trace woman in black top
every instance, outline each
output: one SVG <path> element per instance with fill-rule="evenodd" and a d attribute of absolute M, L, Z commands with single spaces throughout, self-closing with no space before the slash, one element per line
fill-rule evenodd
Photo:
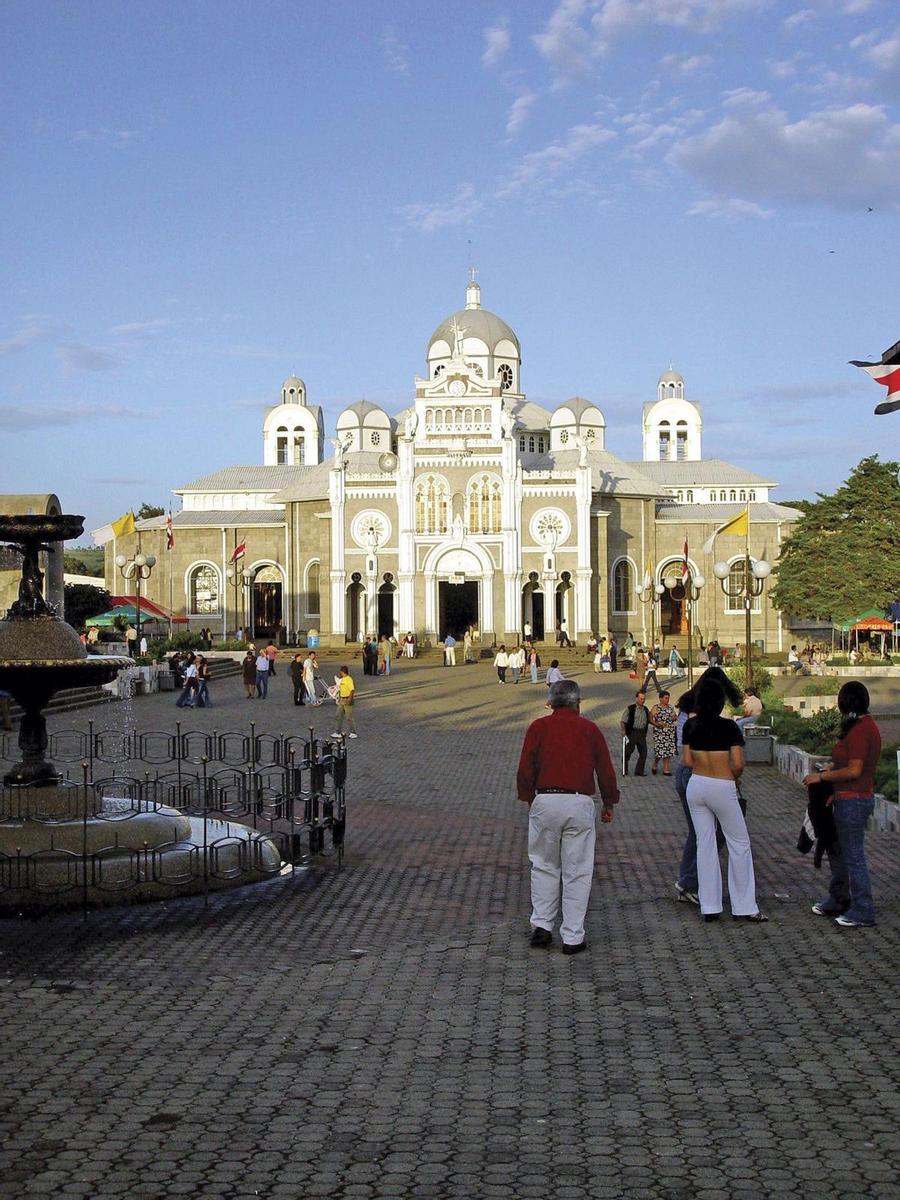
<path fill-rule="evenodd" d="M 687 787 L 687 800 L 697 837 L 697 864 L 700 907 L 706 921 L 717 920 L 722 911 L 722 880 L 716 844 L 716 820 L 721 825 L 728 849 L 728 888 L 733 918 L 761 922 L 768 919 L 758 909 L 749 834 L 738 800 L 736 782 L 744 768 L 743 737 L 735 722 L 720 716 L 725 703 L 725 691 L 714 679 L 701 679 L 696 688 L 696 716 L 687 722 L 683 734 L 683 763 L 693 771 Z"/>

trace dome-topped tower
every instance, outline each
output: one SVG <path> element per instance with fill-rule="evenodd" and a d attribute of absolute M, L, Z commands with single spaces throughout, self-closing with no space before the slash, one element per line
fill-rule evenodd
<path fill-rule="evenodd" d="M 699 461 L 702 457 L 702 421 L 699 405 L 685 399 L 685 379 L 671 367 L 658 378 L 658 400 L 644 405 L 643 420 L 643 458 L 644 462 L 667 461 Z"/>
<path fill-rule="evenodd" d="M 292 466 L 315 465 L 322 461 L 323 451 L 324 428 L 320 406 L 308 406 L 305 382 L 295 375 L 291 375 L 282 384 L 280 404 L 268 409 L 264 418 L 263 433 L 264 465 Z"/>
<path fill-rule="evenodd" d="M 503 392 L 521 394 L 520 372 L 521 362 L 520 346 L 516 334 L 502 318 L 481 307 L 480 286 L 471 278 L 467 286 L 465 308 L 458 310 L 442 321 L 430 338 L 427 353 L 427 377 L 433 379 L 440 375 L 452 361 L 464 362 L 483 380 L 499 378 Z"/>

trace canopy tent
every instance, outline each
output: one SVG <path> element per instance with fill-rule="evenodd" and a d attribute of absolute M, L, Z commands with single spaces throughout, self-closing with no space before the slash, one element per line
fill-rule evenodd
<path fill-rule="evenodd" d="M 883 617 L 870 616 L 859 620 L 851 627 L 851 631 L 857 631 L 884 632 L 891 633 L 894 627 L 891 621 Z"/>
<path fill-rule="evenodd" d="M 85 626 L 89 627 L 93 625 L 104 627 L 112 626 L 120 618 L 133 625 L 137 624 L 137 612 L 134 603 L 127 602 L 119 604 L 103 613 L 86 619 Z M 168 616 L 145 607 L 142 600 L 140 614 L 140 619 L 142 624 L 154 623 L 160 625 L 168 625 Z M 173 616 L 173 623 L 187 624 L 187 619 L 181 616 Z"/>
<path fill-rule="evenodd" d="M 140 602 L 141 621 L 156 619 L 167 622 L 171 619 L 175 624 L 188 624 L 187 618 L 175 613 L 161 605 L 142 596 Z M 124 595 L 114 595 L 110 597 L 113 607 L 129 607 L 134 608 L 135 597 Z"/>
<path fill-rule="evenodd" d="M 889 633 L 893 628 L 893 624 L 885 615 L 883 610 L 876 608 L 872 608 L 841 623 L 838 627 L 844 633 L 851 632 L 856 629 L 867 629 L 874 628 L 878 630 L 885 628 Z M 874 619 L 879 621 L 883 624 L 872 626 L 862 623 Z"/>

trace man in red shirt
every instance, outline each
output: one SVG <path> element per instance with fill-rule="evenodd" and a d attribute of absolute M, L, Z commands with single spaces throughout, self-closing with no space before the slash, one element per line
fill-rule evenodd
<path fill-rule="evenodd" d="M 577 954 L 587 949 L 584 923 L 593 875 L 596 818 L 593 795 L 598 790 L 602 798 L 601 820 L 607 824 L 613 820 L 613 807 L 619 799 L 616 777 L 605 738 L 596 724 L 580 715 L 580 689 L 573 680 L 563 680 L 551 685 L 548 702 L 551 714 L 532 723 L 527 730 L 517 772 L 518 799 L 530 805 L 528 850 L 531 863 L 532 925 L 531 946 L 549 948 L 560 907 L 560 884 L 562 892 L 562 934 L 564 954 Z"/>

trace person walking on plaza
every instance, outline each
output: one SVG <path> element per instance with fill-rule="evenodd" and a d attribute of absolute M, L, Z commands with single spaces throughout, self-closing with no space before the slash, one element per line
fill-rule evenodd
<path fill-rule="evenodd" d="M 472 651 L 472 645 L 473 647 L 471 632 L 468 627 L 464 633 L 463 644 L 464 664 L 468 664 L 474 661 L 474 657 Z"/>
<path fill-rule="evenodd" d="M 570 648 L 574 645 L 569 637 L 568 626 L 568 622 L 566 618 L 562 618 L 559 623 L 559 643 L 561 647 Z"/>
<path fill-rule="evenodd" d="M 295 654 L 290 664 L 289 670 L 293 691 L 293 700 L 295 705 L 305 705 L 305 700 L 304 696 L 305 690 L 303 675 L 303 661 L 302 654 Z"/>
<path fill-rule="evenodd" d="M 261 648 L 256 658 L 256 688 L 257 698 L 262 699 L 266 699 L 267 695 L 269 675 L 269 659 L 264 649 Z"/>
<path fill-rule="evenodd" d="M 386 635 L 381 635 L 378 642 L 378 673 L 387 676 L 391 674 L 391 665 L 392 649 L 390 641 Z"/>
<path fill-rule="evenodd" d="M 269 640 L 265 649 L 265 653 L 269 663 L 269 679 L 275 678 L 276 674 L 276 661 L 278 654 L 277 647 L 273 641 Z"/>
<path fill-rule="evenodd" d="M 355 685 L 347 666 L 341 666 L 338 680 L 337 709 L 337 728 L 331 736 L 340 736 L 343 732 L 346 723 L 349 738 L 357 738 L 353 710 L 355 691 Z"/>
<path fill-rule="evenodd" d="M 176 706 L 180 708 L 187 707 L 195 708 L 198 688 L 198 672 L 195 654 L 190 653 L 183 675 L 183 689 L 176 702 Z"/>
<path fill-rule="evenodd" d="M 408 631 L 402 640 L 403 650 L 406 657 L 411 658 L 415 657 L 416 640 L 412 631 Z"/>
<path fill-rule="evenodd" d="M 495 657 L 494 662 L 500 684 L 506 684 L 506 673 L 510 663 L 510 657 L 506 650 L 505 645 L 501 644 Z"/>
<path fill-rule="evenodd" d="M 520 676 L 525 664 L 525 654 L 524 647 L 518 646 L 511 651 L 509 655 L 509 664 L 511 677 L 514 684 L 518 684 Z"/>
<path fill-rule="evenodd" d="M 517 773 L 517 797 L 529 806 L 528 852 L 531 865 L 531 947 L 549 948 L 559 914 L 561 893 L 563 954 L 575 955 L 588 949 L 584 925 L 593 875 L 596 830 L 595 791 L 602 797 L 602 821 L 609 824 L 620 797 L 606 740 L 596 724 L 580 715 L 580 689 L 574 681 L 564 680 L 553 685 L 549 694 L 550 715 L 532 722 L 525 735 Z"/>
<path fill-rule="evenodd" d="M 745 819 L 740 807 L 736 783 L 744 769 L 743 737 L 735 722 L 721 716 L 726 700 L 725 690 L 716 679 L 703 676 L 695 687 L 696 716 L 688 721 L 683 730 L 683 762 L 693 770 L 687 789 L 687 800 L 697 839 L 698 889 L 701 913 L 706 921 L 718 920 L 722 912 L 722 879 L 716 840 L 716 821 L 721 827 L 728 850 L 728 890 L 733 919 L 763 923 L 767 918 L 758 909 L 751 845 Z"/>
<path fill-rule="evenodd" d="M 555 683 L 563 681 L 565 678 L 560 668 L 558 659 L 553 659 L 546 673 L 545 680 L 548 690 Z"/>
<path fill-rule="evenodd" d="M 680 672 L 681 668 L 685 665 L 676 646 L 673 645 L 670 651 L 668 662 L 668 676 L 670 680 L 676 677 Z"/>
<path fill-rule="evenodd" d="M 658 702 L 650 712 L 650 723 L 653 728 L 654 759 L 651 771 L 655 775 L 662 760 L 663 775 L 667 776 L 671 775 L 670 764 L 676 753 L 676 730 L 677 712 L 670 706 L 670 692 L 662 691 L 659 695 Z"/>
<path fill-rule="evenodd" d="M 248 650 L 246 653 L 242 662 L 242 679 L 246 693 L 246 698 L 250 699 L 255 698 L 256 690 L 256 662 L 252 651 Z"/>
<path fill-rule="evenodd" d="M 870 880 L 864 849 L 865 823 L 873 814 L 875 773 L 881 750 L 881 737 L 878 727 L 869 714 L 870 695 L 862 682 L 851 680 L 843 685 L 838 695 L 838 707 L 843 717 L 839 740 L 832 750 L 830 767 L 805 777 L 803 782 L 807 787 L 814 783 L 831 783 L 834 787 L 833 809 L 838 841 L 837 847 L 827 851 L 831 868 L 831 877 L 828 896 L 812 906 L 816 915 L 835 916 L 837 925 L 847 928 L 875 926 L 876 920 Z"/>
<path fill-rule="evenodd" d="M 316 697 L 315 684 L 316 673 L 318 669 L 317 657 L 314 651 L 310 651 L 303 663 L 303 669 L 302 673 L 304 686 L 306 694 L 306 703 L 312 706 L 320 706 L 323 702 Z"/>
<path fill-rule="evenodd" d="M 659 661 L 658 652 L 651 650 L 647 656 L 647 666 L 642 680 L 641 687 L 646 694 L 651 680 L 659 695 L 662 690 L 658 679 L 657 672 Z"/>
<path fill-rule="evenodd" d="M 444 652 L 444 666 L 448 667 L 452 667 L 456 665 L 455 650 L 456 640 L 452 633 L 448 632 L 445 637 L 443 642 Z"/>
<path fill-rule="evenodd" d="M 646 694 L 640 689 L 636 694 L 635 701 L 624 710 L 620 722 L 620 728 L 625 741 L 623 756 L 623 775 L 628 775 L 628 766 L 632 753 L 636 750 L 638 754 L 635 775 L 644 776 L 647 753 L 647 735 L 649 724 L 649 712 L 645 704 Z"/>
<path fill-rule="evenodd" d="M 532 646 L 529 651 L 528 656 L 528 664 L 530 673 L 531 683 L 534 684 L 538 683 L 539 673 L 541 665 L 540 657 L 536 649 Z"/>
<path fill-rule="evenodd" d="M 202 655 L 198 655 L 196 660 L 197 670 L 197 698 L 196 702 L 198 707 L 211 707 L 211 703 L 209 691 L 209 682 L 211 675 L 208 660 Z"/>
<path fill-rule="evenodd" d="M 610 661 L 610 670 L 615 673 L 618 669 L 618 654 L 619 650 L 617 638 L 614 634 L 610 634 L 610 647 L 609 651 Z"/>

